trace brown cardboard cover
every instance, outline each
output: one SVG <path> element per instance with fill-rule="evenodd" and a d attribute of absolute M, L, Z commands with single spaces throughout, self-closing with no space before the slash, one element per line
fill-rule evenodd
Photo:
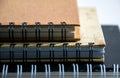
<path fill-rule="evenodd" d="M 21 25 L 22 22 L 28 22 L 28 24 L 33 25 L 38 21 L 42 23 L 40 24 L 47 25 L 48 23 L 49 22 L 54 22 L 54 24 L 59 25 L 61 21 L 62 22 L 64 21 L 68 23 L 66 24 L 73 25 L 79 25 L 79 20 L 77 4 L 76 0 L 0 0 L 0 22 L 4 25 L 8 25 L 9 22 L 15 22 L 16 25 Z"/>

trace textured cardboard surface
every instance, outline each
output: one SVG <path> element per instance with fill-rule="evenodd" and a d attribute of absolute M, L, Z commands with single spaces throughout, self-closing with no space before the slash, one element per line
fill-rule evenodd
<path fill-rule="evenodd" d="M 100 24 L 99 23 L 98 17 L 97 14 L 96 8 L 82 8 L 78 9 L 80 10 L 80 16 L 81 14 L 80 19 L 81 24 L 80 29 L 81 30 L 80 33 L 81 40 L 79 41 L 84 45 L 88 45 L 88 43 L 94 43 L 94 45 L 101 46 L 105 46 L 105 42 L 103 32 Z"/>
<path fill-rule="evenodd" d="M 9 22 L 15 22 L 16 25 L 21 25 L 22 22 L 27 22 L 31 25 L 33 25 L 36 21 L 40 21 L 41 23 L 41 24 L 45 25 L 49 23 L 47 22 L 55 22 L 53 23 L 59 25 L 61 21 L 62 22 L 64 21 L 68 23 L 66 24 L 75 25 L 79 25 L 79 18 L 78 13 L 77 4 L 76 0 L 28 0 L 30 1 L 26 0 L 0 0 L 0 22 L 4 25 L 8 25 Z"/>

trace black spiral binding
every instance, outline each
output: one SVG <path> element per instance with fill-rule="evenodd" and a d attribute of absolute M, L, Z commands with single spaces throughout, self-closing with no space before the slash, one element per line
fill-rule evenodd
<path fill-rule="evenodd" d="M 89 45 L 89 63 L 93 62 L 93 44 L 95 43 L 88 43 Z"/>
<path fill-rule="evenodd" d="M 54 62 L 54 44 L 50 44 L 50 48 L 49 53 L 50 51 L 50 56 L 49 59 L 50 57 L 50 62 Z"/>
<path fill-rule="evenodd" d="M 40 37 L 41 39 L 41 33 L 40 35 L 41 31 L 41 26 L 40 22 L 36 22 L 35 24 L 35 26 L 36 24 L 35 29 L 36 41 L 39 42 L 37 41 L 41 41 Z"/>
<path fill-rule="evenodd" d="M 22 25 L 22 38 L 23 42 L 26 42 L 27 40 L 27 22 L 23 22 Z"/>
<path fill-rule="evenodd" d="M 8 39 L 9 42 L 13 42 L 17 41 L 16 37 L 15 28 L 15 23 L 13 22 L 9 22 L 8 33 L 9 31 L 8 36 L 9 34 Z M 23 42 L 26 42 L 31 41 L 29 37 L 28 39 L 27 33 L 30 31 L 27 30 L 28 24 L 27 26 L 27 22 L 23 22 L 21 26 L 21 32 L 17 32 L 20 33 L 22 32 L 21 36 L 22 35 L 21 37 Z M 41 33 L 42 27 L 40 26 L 42 26 L 40 22 L 35 22 L 35 28 L 34 26 L 35 34 L 35 38 L 36 42 L 40 42 L 42 40 L 41 37 Z M 48 22 L 48 41 L 53 41 L 54 39 L 54 26 L 53 22 Z M 61 25 L 61 41 L 66 41 L 66 34 L 67 26 L 66 22 L 62 22 L 60 23 Z M 5 40 L 2 38 L 0 38 L 3 42 Z M 2 26 L 2 23 L 0 23 L 0 26 Z"/>
<path fill-rule="evenodd" d="M 15 44 L 13 43 L 11 43 L 10 46 L 9 55 L 10 63 L 13 62 L 14 62 L 14 48 Z"/>
<path fill-rule="evenodd" d="M 48 28 L 48 38 L 49 40 L 47 41 L 52 41 L 53 39 L 54 26 L 53 22 L 49 22 L 48 25 L 49 25 Z"/>
<path fill-rule="evenodd" d="M 14 40 L 14 22 L 10 22 L 9 25 L 9 29 L 8 27 L 9 31 L 9 38 L 10 42 L 13 42 Z"/>
<path fill-rule="evenodd" d="M 36 45 L 36 61 L 39 62 L 40 62 L 41 58 L 41 44 L 39 43 L 37 44 Z"/>
<path fill-rule="evenodd" d="M 0 42 L 0 63 L 2 58 L 1 57 L 1 48 L 2 44 Z"/>
<path fill-rule="evenodd" d="M 66 26 L 67 26 L 66 22 L 61 22 L 61 27 L 62 25 L 61 32 L 61 37 L 62 39 L 60 40 L 65 41 L 66 41 Z"/>
<path fill-rule="evenodd" d="M 27 62 L 27 49 L 28 45 L 29 44 L 25 43 L 23 45 L 23 62 Z"/>
<path fill-rule="evenodd" d="M 68 43 L 64 43 L 63 46 L 63 56 L 64 62 L 67 62 L 68 56 L 67 58 L 68 54 L 67 55 L 68 52 L 68 45 L 67 47 Z"/>
<path fill-rule="evenodd" d="M 81 54 L 80 51 L 81 53 L 81 43 L 76 43 L 76 62 L 80 62 L 80 58 Z"/>

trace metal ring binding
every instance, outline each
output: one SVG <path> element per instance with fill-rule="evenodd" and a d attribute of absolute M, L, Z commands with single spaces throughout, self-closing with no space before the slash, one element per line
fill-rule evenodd
<path fill-rule="evenodd" d="M 68 43 L 64 43 L 63 46 L 63 56 L 64 62 L 67 62 L 68 57 L 67 59 L 68 46 L 67 47 Z"/>
<path fill-rule="evenodd" d="M 81 43 L 76 43 L 76 62 L 80 62 L 81 50 Z"/>
<path fill-rule="evenodd" d="M 113 70 L 111 71 L 108 70 L 107 72 L 107 66 L 106 68 L 105 64 L 96 64 L 98 65 L 90 64 L 82 64 L 84 65 L 80 64 L 81 65 L 75 64 L 73 62 L 72 67 L 71 67 L 71 63 L 69 66 L 68 64 L 57 64 L 59 65 L 55 64 L 55 65 L 59 66 L 57 67 L 58 69 L 52 72 L 58 71 L 57 72 L 57 74 L 52 74 L 51 75 L 51 70 L 54 69 L 54 64 L 53 66 L 50 64 L 43 64 L 42 62 L 40 66 L 42 66 L 42 72 L 45 71 L 44 74 L 42 74 L 41 73 L 42 77 L 41 75 L 42 78 L 43 76 L 44 75 L 45 75 L 45 78 L 50 78 L 50 76 L 53 77 L 55 75 L 55 77 L 59 76 L 59 78 L 69 77 L 69 76 L 74 76 L 71 78 L 80 78 L 78 77 L 87 78 L 96 78 L 98 75 L 98 78 L 110 78 L 108 77 L 115 78 L 119 78 L 119 66 L 118 64 L 114 64 L 113 66 Z M 14 77 L 17 76 L 16 78 L 20 78 L 30 76 L 30 78 L 36 78 L 37 76 L 37 65 L 35 64 L 31 64 L 31 74 L 27 75 L 22 75 L 27 69 L 27 72 L 30 65 L 26 65 L 25 63 L 25 67 L 23 63 L 23 66 L 18 64 L 17 63 L 17 67 L 16 64 L 8 64 L 10 65 L 3 64 L 3 67 L 1 67 L 1 73 L 0 73 L 2 77 L 0 78 L 9 78 L 10 76 L 8 72 L 8 68 L 9 66 L 9 71 L 10 73 L 12 68 L 12 70 L 17 68 L 17 70 L 18 71 L 14 70 L 18 73 L 14 73 L 13 77 L 14 75 Z M 70 65 L 71 70 L 70 68 L 70 71 L 66 70 L 68 71 L 65 71 L 67 67 L 65 66 L 68 66 L 68 69 Z M 71 74 L 67 74 L 66 72 L 70 72 L 72 71 L 73 75 Z M 38 67 L 38 75 L 39 73 L 39 65 Z M 94 71 L 97 69 L 98 69 L 98 71 Z M 81 67 L 81 68 L 79 67 L 80 65 Z M 66 75 L 70 75 L 68 76 Z"/>
<path fill-rule="evenodd" d="M 36 78 L 37 66 L 35 65 L 31 65 L 31 77 L 29 78 Z"/>
<path fill-rule="evenodd" d="M 23 42 L 26 42 L 27 40 L 27 22 L 23 22 L 22 25 L 22 38 Z"/>
<path fill-rule="evenodd" d="M 39 62 L 41 57 L 41 44 L 39 42 L 36 46 L 36 61 Z"/>
<path fill-rule="evenodd" d="M 119 65 L 117 64 L 113 64 L 113 76 L 114 78 L 118 78 L 119 74 Z"/>
<path fill-rule="evenodd" d="M 87 64 L 87 78 L 92 78 L 92 64 Z"/>
<path fill-rule="evenodd" d="M 49 72 L 51 72 L 50 68 L 50 64 L 45 64 L 45 74 L 46 78 L 50 78 L 51 73 Z"/>
<path fill-rule="evenodd" d="M 95 43 L 88 43 L 89 45 L 89 63 L 93 62 L 93 44 Z"/>
<path fill-rule="evenodd" d="M 64 64 L 59 64 L 59 78 L 64 78 Z"/>
<path fill-rule="evenodd" d="M 105 64 L 100 64 L 101 76 L 101 78 L 106 78 L 106 68 Z"/>
<path fill-rule="evenodd" d="M 66 22 L 61 22 L 61 27 L 62 25 L 61 31 L 61 35 L 62 41 L 66 41 L 66 26 L 67 26 Z"/>
<path fill-rule="evenodd" d="M 14 22 L 10 22 L 9 25 L 9 29 L 8 27 L 9 31 L 9 38 L 10 42 L 13 42 L 14 40 Z"/>
<path fill-rule="evenodd" d="M 24 44 L 23 45 L 23 62 L 27 62 L 27 48 L 28 44 L 26 43 Z"/>
<path fill-rule="evenodd" d="M 73 64 L 73 78 L 80 78 L 78 77 L 79 75 L 79 68 L 78 64 Z"/>
<path fill-rule="evenodd" d="M 10 62 L 14 62 L 14 51 L 13 48 L 14 50 L 14 45 L 16 44 L 12 43 L 10 45 L 10 49 L 9 54 Z"/>
<path fill-rule="evenodd" d="M 22 78 L 22 65 L 17 65 L 17 78 Z"/>
<path fill-rule="evenodd" d="M 51 61 L 54 62 L 54 44 L 50 44 L 50 48 L 49 53 L 50 51 L 50 58 L 49 56 L 50 59 L 50 63 Z"/>
<path fill-rule="evenodd" d="M 40 35 L 41 31 L 41 27 L 39 26 L 41 26 L 40 22 L 35 22 L 35 26 L 36 24 L 35 29 L 36 41 L 39 42 L 37 41 L 41 41 L 41 33 Z"/>
<path fill-rule="evenodd" d="M 49 40 L 47 41 L 52 41 L 53 40 L 53 36 L 54 26 L 53 22 L 49 22 L 48 25 L 49 25 L 48 30 L 48 38 Z"/>
<path fill-rule="evenodd" d="M 2 78 L 7 78 L 8 70 L 8 65 L 3 64 L 5 65 L 3 65 L 2 74 Z"/>

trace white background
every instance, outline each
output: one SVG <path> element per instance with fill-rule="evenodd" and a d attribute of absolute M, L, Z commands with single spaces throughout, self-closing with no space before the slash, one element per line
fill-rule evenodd
<path fill-rule="evenodd" d="M 81 7 L 96 7 L 97 11 L 97 13 L 99 20 L 100 24 L 105 25 L 118 25 L 120 30 L 120 0 L 78 0 L 77 3 L 78 1 L 78 6 Z"/>

